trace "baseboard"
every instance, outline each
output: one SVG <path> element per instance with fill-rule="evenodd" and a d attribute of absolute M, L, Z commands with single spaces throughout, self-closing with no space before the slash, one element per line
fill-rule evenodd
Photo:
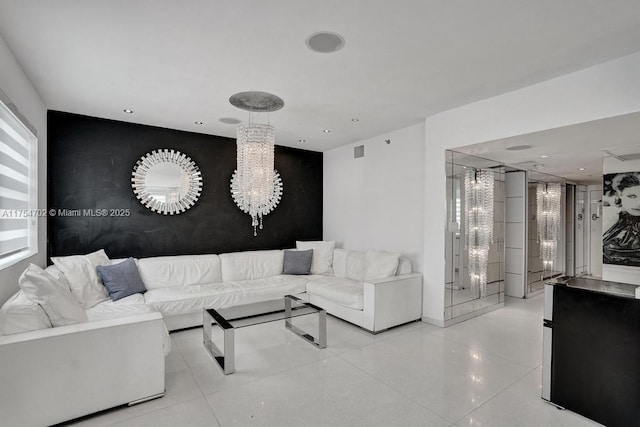
<path fill-rule="evenodd" d="M 423 316 L 422 319 L 423 322 L 427 323 L 444 328 L 445 326 L 445 322 L 442 320 L 434 319 L 429 317 Z"/>
<path fill-rule="evenodd" d="M 426 323 L 432 324 L 440 327 L 445 328 L 464 321 L 483 314 L 505 307 L 503 302 L 497 304 L 480 309 L 475 311 L 452 319 L 444 320 L 440 320 L 431 318 L 424 316 L 422 317 L 422 321 Z"/>

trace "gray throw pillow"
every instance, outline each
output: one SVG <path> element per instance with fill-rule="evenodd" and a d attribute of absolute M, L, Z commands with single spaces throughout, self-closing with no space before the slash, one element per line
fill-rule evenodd
<path fill-rule="evenodd" d="M 310 272 L 313 254 L 313 249 L 299 251 L 293 250 L 284 250 L 284 274 L 299 275 L 308 275 Z"/>
<path fill-rule="evenodd" d="M 134 294 L 146 292 L 146 288 L 141 278 L 137 267 L 133 258 L 128 258 L 127 260 L 113 265 L 96 267 L 98 274 L 101 278 L 106 288 L 111 299 L 115 301 Z"/>

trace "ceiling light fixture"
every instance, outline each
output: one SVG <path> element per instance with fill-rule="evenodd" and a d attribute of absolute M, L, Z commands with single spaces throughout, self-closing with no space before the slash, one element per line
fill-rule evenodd
<path fill-rule="evenodd" d="M 203 122 L 199 121 L 195 121 L 195 124 L 198 125 L 203 125 Z"/>
<path fill-rule="evenodd" d="M 359 122 L 359 119 L 357 118 L 352 118 L 351 121 L 354 122 Z"/>
<path fill-rule="evenodd" d="M 328 133 L 332 132 L 328 129 L 325 129 L 321 132 Z"/>
<path fill-rule="evenodd" d="M 468 269 L 472 292 L 480 295 L 483 299 L 487 297 L 487 271 L 490 245 L 493 241 L 494 195 L 494 172 L 477 169 L 468 169 L 464 176 L 465 218 L 465 245 L 468 252 Z"/>
<path fill-rule="evenodd" d="M 274 168 L 275 129 L 269 123 L 263 124 L 253 123 L 253 112 L 275 112 L 284 106 L 284 100 L 272 94 L 264 92 L 241 92 L 230 97 L 229 102 L 236 107 L 250 112 L 249 124 L 237 126 L 237 168 L 234 172 L 231 179 L 231 193 L 235 203 L 243 211 L 251 216 L 255 236 L 257 236 L 257 228 L 263 229 L 263 217 L 272 211 L 279 203 L 283 190 L 282 180 L 279 174 Z"/>
<path fill-rule="evenodd" d="M 556 260 L 558 243 L 560 236 L 560 202 L 562 187 L 560 183 L 537 183 L 536 198 L 538 241 L 540 245 L 540 254 L 543 264 L 543 271 L 552 271 Z"/>
<path fill-rule="evenodd" d="M 579 171 L 583 171 L 586 169 L 583 167 L 578 168 Z"/>
<path fill-rule="evenodd" d="M 299 139 L 298 142 L 300 143 L 304 143 L 307 141 L 304 139 Z"/>
<path fill-rule="evenodd" d="M 132 114 L 133 112 L 133 110 L 127 109 L 123 109 L 124 112 L 128 114 Z"/>
<path fill-rule="evenodd" d="M 550 156 L 546 155 L 542 155 L 539 157 L 543 158 L 547 158 Z"/>

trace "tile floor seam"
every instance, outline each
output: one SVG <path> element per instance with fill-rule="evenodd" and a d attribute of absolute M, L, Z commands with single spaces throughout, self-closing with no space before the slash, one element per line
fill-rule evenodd
<path fill-rule="evenodd" d="M 192 368 L 185 357 L 180 346 L 176 340 L 176 342 L 180 355 L 184 361 L 187 368 L 191 377 L 192 378 L 201 394 L 201 397 L 205 397 L 205 395 L 204 391 L 197 380 L 196 376 L 192 370 Z"/>
<path fill-rule="evenodd" d="M 178 405 L 193 401 L 200 399 L 207 399 L 203 396 L 199 396 L 191 399 L 187 399 L 179 402 L 176 402 L 170 405 L 158 408 L 152 411 L 136 415 L 130 418 L 120 420 L 114 423 L 106 425 L 106 427 L 110 427 L 125 423 L 134 420 L 138 418 L 147 416 L 155 412 L 168 409 Z M 215 413 L 214 416 L 215 418 Z"/>
<path fill-rule="evenodd" d="M 385 381 L 366 371 L 348 360 L 338 356 L 342 360 L 370 377 L 375 380 L 383 384 L 400 395 L 404 397 L 410 401 L 416 404 L 420 407 L 426 410 L 440 418 L 444 421 L 449 422 L 451 427 L 456 423 L 454 422 L 439 413 L 428 407 L 427 407 L 393 386 L 389 384 Z"/>
<path fill-rule="evenodd" d="M 284 368 L 276 372 L 273 372 L 264 376 L 250 380 L 250 381 L 237 384 L 230 386 L 231 389 L 242 387 L 252 384 L 256 382 L 276 376 L 281 374 L 286 371 L 300 368 L 311 365 L 315 363 L 319 363 L 330 358 L 335 357 L 339 357 L 336 353 L 331 356 L 317 360 L 312 361 L 291 367 Z M 228 391 L 222 389 L 221 390 L 217 390 L 207 394 L 203 394 L 205 398 L 212 395 L 223 392 Z"/>
<path fill-rule="evenodd" d="M 454 425 L 458 423 L 471 414 L 484 406 L 497 397 L 501 394 L 505 392 L 527 376 L 531 374 L 536 370 L 537 370 L 540 365 L 537 366 L 520 377 L 513 382 L 489 397 L 488 399 L 478 406 L 464 415 L 454 422 Z"/>
<path fill-rule="evenodd" d="M 221 421 L 219 419 L 207 396 L 204 396 L 204 399 L 207 405 L 212 413 L 214 418 L 219 426 L 222 427 L 223 425 Z"/>

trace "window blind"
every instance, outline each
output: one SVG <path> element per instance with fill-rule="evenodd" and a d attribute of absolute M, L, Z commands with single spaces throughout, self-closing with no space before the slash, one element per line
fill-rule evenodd
<path fill-rule="evenodd" d="M 38 218 L 31 216 L 31 210 L 35 208 L 34 203 L 35 199 L 33 186 L 35 174 L 33 158 L 35 147 L 36 138 L 29 130 L 13 113 L 4 103 L 0 102 L 0 259 L 18 251 L 29 249 L 32 241 L 32 234 L 35 229 L 34 225 Z"/>

